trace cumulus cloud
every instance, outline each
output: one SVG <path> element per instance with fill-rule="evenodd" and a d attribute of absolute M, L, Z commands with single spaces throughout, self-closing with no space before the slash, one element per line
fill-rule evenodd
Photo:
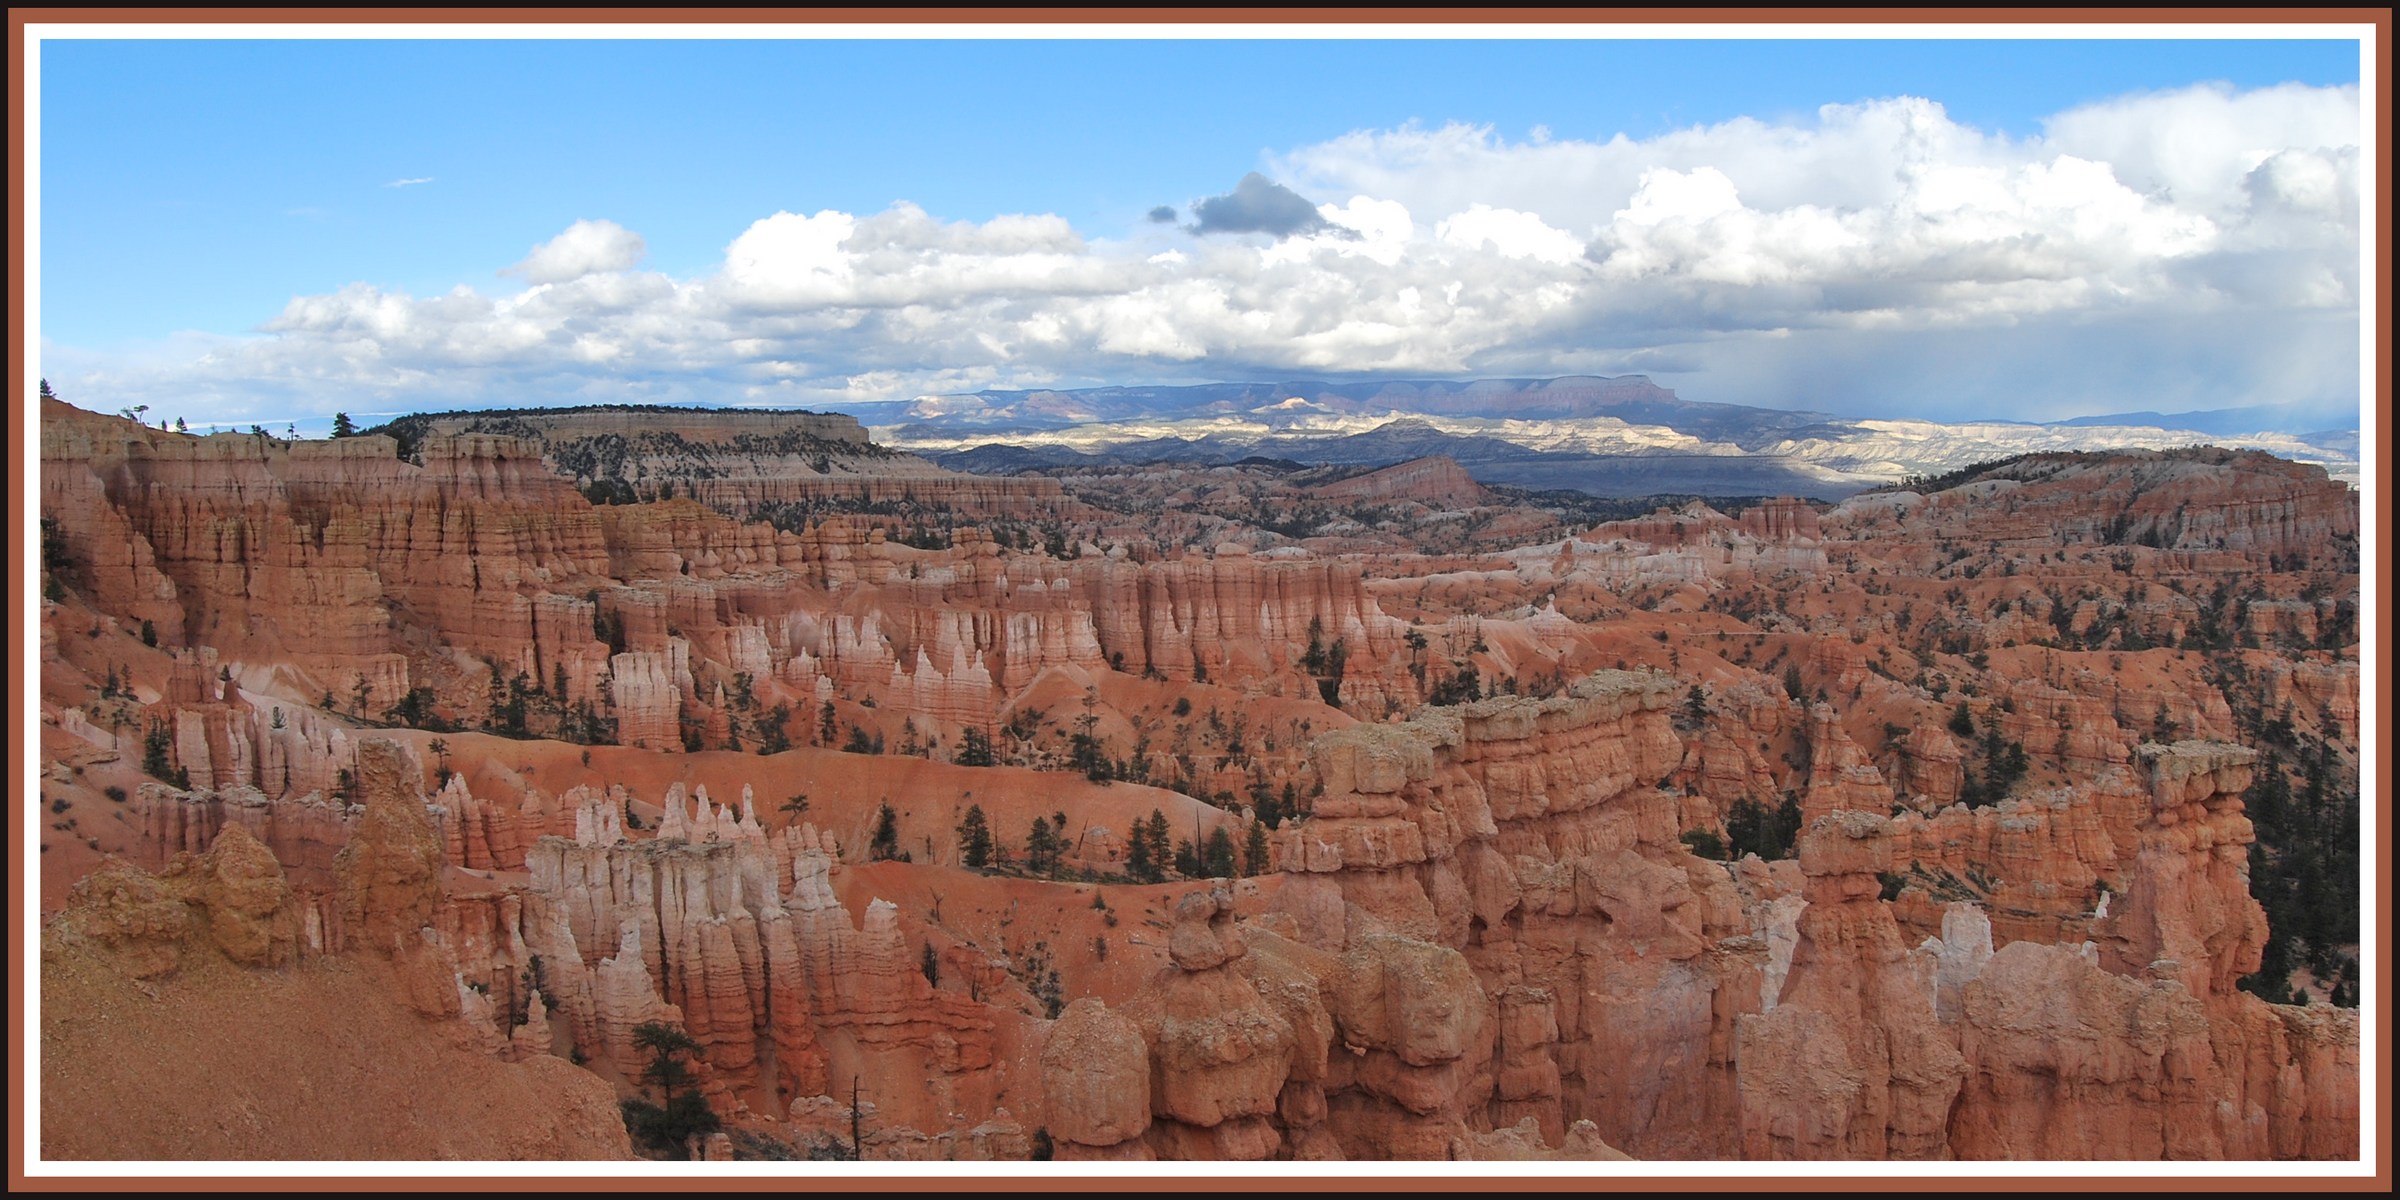
<path fill-rule="evenodd" d="M 1327 225 L 1315 206 L 1294 191 L 1251 171 L 1227 194 L 1204 198 L 1193 203 L 1193 233 L 1200 234 L 1263 232 L 1278 238 L 1321 230 Z"/>
<path fill-rule="evenodd" d="M 1538 215 L 1476 203 L 1467 210 L 1437 223 L 1434 236 L 1445 243 L 1470 249 L 1487 247 L 1506 257 L 1537 259 L 1556 264 L 1572 261 L 1584 253 L 1584 245 L 1570 233 L 1549 226 Z"/>
<path fill-rule="evenodd" d="M 773 212 L 729 233 L 719 265 L 687 278 L 640 270 L 642 238 L 608 221 L 579 221 L 507 270 L 530 286 L 502 296 L 463 286 L 428 297 L 358 284 L 300 296 L 251 334 L 131 360 L 72 355 L 77 393 L 106 405 L 220 396 L 222 417 L 289 410 L 294 397 L 374 395 L 391 403 L 681 401 L 823 404 L 982 388 L 1359 373 L 1443 376 L 1653 372 L 1691 398 L 1874 414 L 2049 417 L 2093 411 L 2358 403 L 2359 113 L 2356 89 L 2199 87 L 2082 107 L 2017 140 L 1958 124 L 1936 102 L 1906 97 L 1829 107 L 1794 125 L 1738 120 L 1643 139 L 1508 141 L 1469 125 L 1362 132 L 1275 156 L 1230 192 L 1194 203 L 1188 228 L 1153 213 L 1118 240 L 1088 235 L 1053 214 L 946 222 L 906 202 L 877 213 Z"/>
<path fill-rule="evenodd" d="M 622 271 L 637 265 L 647 252 L 643 238 L 610 220 L 579 220 L 552 239 L 533 248 L 525 259 L 503 270 L 502 274 L 522 276 L 529 284 L 540 285 L 562 283 L 596 273 Z"/>
<path fill-rule="evenodd" d="M 1174 224 L 1177 218 L 1177 211 L 1173 206 L 1161 205 L 1148 210 L 1147 218 L 1150 222 L 1158 224 Z"/>

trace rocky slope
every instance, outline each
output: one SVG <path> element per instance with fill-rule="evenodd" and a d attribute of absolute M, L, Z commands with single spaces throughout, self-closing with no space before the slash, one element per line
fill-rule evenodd
<path fill-rule="evenodd" d="M 632 1157 L 614 1097 L 604 1082 L 556 1057 L 507 1064 L 484 1052 L 476 1029 L 412 1003 L 422 991 L 379 957 L 328 959 L 303 939 L 307 894 L 291 887 L 273 855 L 240 825 L 233 825 L 204 854 L 178 853 L 158 877 L 114 858 L 80 881 L 66 910 L 44 927 L 41 944 L 42 1057 L 42 1156 L 47 1159 L 563 1159 Z M 395 872 L 383 869 L 357 887 L 366 924 L 417 915 L 391 892 Z M 371 829 L 349 843 L 345 855 L 370 855 L 390 837 Z"/>

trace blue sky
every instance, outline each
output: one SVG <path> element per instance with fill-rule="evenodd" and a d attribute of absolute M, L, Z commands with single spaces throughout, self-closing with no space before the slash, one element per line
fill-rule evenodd
<path fill-rule="evenodd" d="M 1790 264 L 1707 263 L 1620 218 L 1685 203 L 1718 241 L 1755 212 L 1771 241 L 1811 214 L 1850 214 L 1853 241 L 1891 197 L 1840 181 L 1844 170 L 1879 177 L 1928 135 L 1963 169 L 2027 172 L 2032 196 L 2096 146 L 2138 144 L 2106 106 L 2142 93 L 2197 97 L 2147 110 L 2161 134 L 2248 138 L 2223 154 L 2340 151 L 2320 101 L 2357 81 L 2356 43 L 2224 41 L 467 42 L 249 41 L 52 41 L 42 44 L 41 311 L 45 370 L 101 408 L 158 394 L 201 396 L 227 420 L 445 402 L 442 397 L 831 402 L 950 388 L 1288 375 L 1656 372 L 1695 398 L 1824 406 L 1826 396 L 1779 394 L 1794 365 L 1760 347 L 1813 324 Z M 1323 304 L 1450 291 L 1440 352 L 1399 352 L 1388 313 L 1346 332 L 1309 313 L 1262 313 L 1233 293 L 1302 294 L 1307 262 L 1323 263 Z M 561 292 L 613 277 L 634 291 L 495 313 L 425 307 L 462 286 L 488 307 L 540 283 L 499 273 L 582 220 L 615 247 L 555 281 Z M 1191 202 L 1228 193 L 1251 171 L 1318 206 L 1351 206 L 1306 230 L 1223 233 L 1197 221 Z M 2338 286 L 2294 307 L 2290 281 L 2269 281 L 2229 304 L 2269 303 L 2314 351 L 2356 339 L 2355 298 L 2344 327 Z M 984 271 L 1001 281 L 963 294 L 864 295 L 791 283 L 904 266 L 919 275 Z M 2216 240 L 2167 215 L 2140 217 L 2177 270 L 2233 252 L 2225 213 L 2192 211 Z M 2078 342 L 2064 309 L 2113 318 L 2112 306 L 2050 297 L 2010 317 L 2015 334 L 2062 349 Z M 1890 338 L 1879 298 L 1850 326 L 1824 330 L 1824 362 L 1843 362 Z M 1573 319 L 1473 303 L 1550 285 L 1627 299 L 1568 303 Z M 1457 258 L 1493 211 L 1541 219 L 1532 242 L 1482 241 L 1488 263 Z M 2166 289 L 2148 263 L 2030 266 L 2108 275 L 2108 295 Z M 842 214 L 854 260 L 828 267 L 801 217 Z M 2077 191 L 2073 227 L 2121 242 L 2146 237 L 2084 219 L 2125 199 Z M 1895 272 L 1852 264 L 1807 284 L 1820 305 L 1842 287 Z M 1591 171 L 1592 203 L 1545 193 L 1540 175 Z M 2116 182 L 2155 203 L 2172 181 L 2110 161 Z M 772 250 L 732 289 L 729 249 L 747 234 Z M 2121 408 L 2212 407 L 2260 398 L 2130 396 Z M 1918 407 L 1928 384 L 1854 399 L 1856 409 Z M 1891 113 L 1905 96 L 1939 105 L 1934 135 Z M 1576 264 L 1534 250 L 1547 229 L 1589 247 Z M 1702 309 L 1646 330 L 1629 292 L 1659 307 Z M 2338 382 L 2266 401 L 2338 401 Z M 991 224 L 1014 213 L 1056 219 L 1034 232 Z M 2084 112 L 2082 142 L 2057 135 L 2055 117 Z M 365 344 L 385 371 L 344 374 Z M 1457 252 L 1439 261 L 1412 248 L 1440 236 Z M 754 350 L 695 355 L 712 336 Z M 1245 324 L 1275 330 L 1273 342 L 1226 333 Z M 1821 161 L 1795 166 L 1794 131 Z M 1823 105 L 1884 107 L 1829 120 Z M 1845 148 L 1895 128 L 1880 152 Z M 2252 146 L 2280 120 L 2291 136 Z M 1489 197 L 1459 187 L 1488 173 Z"/>

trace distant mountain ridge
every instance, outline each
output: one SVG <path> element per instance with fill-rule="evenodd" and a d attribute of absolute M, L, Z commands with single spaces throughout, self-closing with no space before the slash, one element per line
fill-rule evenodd
<path fill-rule="evenodd" d="M 1266 382 L 957 393 L 874 407 L 893 424 L 873 426 L 877 440 L 968 472 L 1004 472 L 1067 466 L 1182 461 L 1222 464 L 1260 455 L 1316 465 L 1386 466 L 1435 455 L 1452 459 L 1480 482 L 1621 496 L 1674 492 L 1707 495 L 1800 495 L 1832 499 L 1869 487 L 2035 450 L 2163 449 L 2208 442 L 2269 452 L 2322 467 L 2334 478 L 2356 482 L 2359 451 L 2356 432 L 2288 433 L 2274 430 L 2279 410 L 2263 407 L 2166 416 L 2145 412 L 2051 422 L 1844 418 L 1825 413 L 1684 400 L 1646 376 L 1456 381 Z"/>
<path fill-rule="evenodd" d="M 1326 414 L 1402 413 L 1504 419 L 1555 420 L 1606 417 L 1632 424 L 1661 426 L 1712 440 L 1762 444 L 1820 426 L 1840 425 L 1841 419 L 1826 413 L 1683 400 L 1644 375 L 1615 377 L 1575 376 L 1546 379 L 1412 380 L 1352 383 L 1308 381 L 1016 391 L 998 390 L 921 397 L 907 407 L 908 424 L 950 429 L 970 425 L 1031 430 L 1102 421 L 1246 415 L 1272 421 Z"/>
<path fill-rule="evenodd" d="M 2192 431 L 2221 436 L 2234 436 L 2271 430 L 2293 432 L 2313 441 L 2320 436 L 2357 431 L 2359 423 L 2355 412 L 2346 425 L 2337 423 L 2303 430 L 2294 427 L 2286 410 L 2276 406 L 2251 406 L 2237 408 L 2189 411 L 2169 414 L 2147 411 L 2092 415 L 2051 422 L 2046 424 L 2070 427 L 2110 426 L 2144 426 Z"/>

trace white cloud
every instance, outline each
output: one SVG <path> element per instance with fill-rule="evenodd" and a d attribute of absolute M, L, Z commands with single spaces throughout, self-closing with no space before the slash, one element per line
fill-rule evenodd
<path fill-rule="evenodd" d="M 562 283 L 597 273 L 624 271 L 639 263 L 647 251 L 642 237 L 610 220 L 579 220 L 551 240 L 533 248 L 525 259 L 503 270 L 503 274 L 519 275 L 532 285 Z"/>
<path fill-rule="evenodd" d="M 359 284 L 296 298 L 253 336 L 212 343 L 208 356 L 94 363 L 78 389 L 107 406 L 199 393 L 286 412 L 288 396 L 379 392 L 395 404 L 673 399 L 829 402 L 967 388 L 1355 372 L 1443 375 L 1655 371 L 1696 399 L 1919 413 L 2058 415 L 2079 408 L 2193 408 L 2357 395 L 2338 367 L 2355 360 L 2360 196 L 2356 89 L 2195 87 L 2082 107 L 2017 140 L 1960 125 L 1930 100 L 1899 98 L 1823 108 L 1812 121 L 1780 126 L 1744 119 L 1644 139 L 1504 141 L 1487 129 L 1454 125 L 1357 133 L 1273 157 L 1267 172 L 1313 203 L 1324 226 L 1271 241 L 1138 226 L 1120 240 L 1093 239 L 1052 214 L 946 223 L 905 202 L 877 214 L 774 212 L 731 234 L 718 268 L 683 279 L 639 270 L 644 240 L 610 221 L 579 221 L 507 269 L 529 286 L 497 297 L 464 287 L 426 298 Z"/>
<path fill-rule="evenodd" d="M 435 181 L 434 177 L 407 177 L 392 180 L 382 186 L 395 189 L 427 184 Z"/>

